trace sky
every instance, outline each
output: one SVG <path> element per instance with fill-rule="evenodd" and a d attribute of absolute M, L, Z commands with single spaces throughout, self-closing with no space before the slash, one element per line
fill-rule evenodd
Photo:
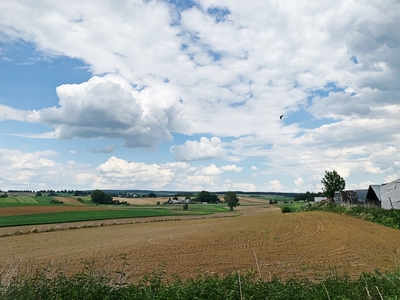
<path fill-rule="evenodd" d="M 50 0 L 0 0 L 0 190 L 81 189 L 142 189 L 180 191 L 320 192 L 325 171 L 335 170 L 346 180 L 346 189 L 365 189 L 370 185 L 393 181 L 400 176 L 400 19 L 400 2 L 396 0 L 357 1 L 353 0 L 266 0 L 262 1 L 222 0 L 85 0 L 56 1 Z"/>

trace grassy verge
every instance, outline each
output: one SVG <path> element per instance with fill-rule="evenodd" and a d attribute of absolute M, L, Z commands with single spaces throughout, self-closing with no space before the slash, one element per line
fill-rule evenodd
<path fill-rule="evenodd" d="M 5 300 L 32 299 L 116 299 L 175 299 L 222 299 L 268 299 L 272 300 L 291 299 L 319 299 L 400 299 L 400 272 L 386 273 L 363 274 L 357 280 L 351 280 L 347 275 L 339 276 L 334 274 L 318 282 L 313 282 L 305 280 L 294 280 L 283 281 L 273 277 L 270 281 L 264 281 L 255 276 L 255 272 L 235 273 L 222 277 L 217 275 L 199 274 L 195 279 L 181 280 L 177 277 L 172 281 L 166 280 L 166 275 L 162 268 L 142 278 L 135 283 L 128 283 L 126 274 L 131 274 L 128 264 L 123 264 L 121 270 L 116 271 L 102 270 L 96 270 L 90 263 L 84 265 L 83 270 L 68 277 L 63 271 L 51 272 L 45 269 L 37 270 L 30 274 L 7 277 L 7 274 L 0 274 L 0 298 Z"/>
<path fill-rule="evenodd" d="M 343 214 L 369 221 L 383 225 L 391 228 L 400 229 L 400 211 L 395 209 L 383 209 L 371 207 L 361 206 L 354 206 L 342 205 L 334 203 L 318 203 L 312 204 L 310 203 L 301 207 L 300 211 L 325 211 Z"/>
<path fill-rule="evenodd" d="M 180 204 L 179 206 L 164 207 L 156 206 L 151 208 L 147 207 L 124 208 L 109 210 L 70 211 L 47 213 L 43 213 L 19 215 L 6 216 L 0 217 L 0 227 L 47 224 L 70 222 L 102 220 L 125 218 L 152 217 L 156 216 L 191 215 L 204 215 L 218 212 L 229 211 L 227 208 L 220 205 L 190 205 L 188 210 L 184 210 Z"/>
<path fill-rule="evenodd" d="M 284 203 L 280 204 L 282 203 L 277 204 L 281 207 L 281 209 L 284 207 L 288 207 L 290 210 L 290 212 L 295 212 L 299 210 L 304 204 L 304 202 L 294 202 L 292 203 Z"/>

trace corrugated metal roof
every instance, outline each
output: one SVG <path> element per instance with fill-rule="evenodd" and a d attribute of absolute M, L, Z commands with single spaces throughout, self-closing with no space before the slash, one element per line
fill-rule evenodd
<path fill-rule="evenodd" d="M 365 200 L 367 195 L 368 189 L 363 189 L 361 190 L 356 190 L 358 199 L 362 199 Z"/>

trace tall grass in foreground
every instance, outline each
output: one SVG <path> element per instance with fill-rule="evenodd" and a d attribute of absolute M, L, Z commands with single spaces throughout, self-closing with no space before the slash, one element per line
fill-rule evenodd
<path fill-rule="evenodd" d="M 223 300 L 232 299 L 305 299 L 310 300 L 319 299 L 400 299 L 400 272 L 364 274 L 354 281 L 347 276 L 341 276 L 333 274 L 318 282 L 294 280 L 283 281 L 276 278 L 266 281 L 259 278 L 255 272 L 240 273 L 236 272 L 224 277 L 207 274 L 199 274 L 195 279 L 182 280 L 177 277 L 173 280 L 167 280 L 162 267 L 151 274 L 142 278 L 136 283 L 128 283 L 127 278 L 133 273 L 129 270 L 129 265 L 125 259 L 119 271 L 110 271 L 106 268 L 96 269 L 92 262 L 85 263 L 83 269 L 73 275 L 67 276 L 62 268 L 50 272 L 48 268 L 38 269 L 22 275 L 4 274 L 4 269 L 0 271 L 0 299 L 26 300 L 33 299 L 137 299 L 145 300 L 150 299 L 219 299 Z"/>

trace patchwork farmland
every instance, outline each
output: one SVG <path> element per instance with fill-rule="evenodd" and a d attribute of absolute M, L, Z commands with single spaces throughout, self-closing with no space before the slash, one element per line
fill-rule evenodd
<path fill-rule="evenodd" d="M 67 228 L 70 224 L 62 224 L 0 228 L 0 233 L 15 233 L 0 237 L 0 249 L 3 254 L 0 258 L 0 269 L 11 272 L 48 264 L 51 260 L 53 266 L 63 265 L 68 273 L 72 273 L 82 269 L 82 262 L 94 260 L 100 266 L 106 266 L 111 269 L 118 269 L 121 264 L 121 257 L 126 256 L 130 262 L 131 278 L 134 281 L 158 268 L 162 265 L 168 275 L 176 274 L 183 278 L 195 277 L 200 272 L 214 273 L 224 275 L 232 272 L 252 269 L 266 281 L 275 276 L 285 279 L 296 277 L 314 280 L 323 277 L 334 270 L 339 273 L 346 273 L 355 278 L 364 272 L 371 273 L 375 270 L 392 271 L 399 267 L 400 259 L 400 231 L 343 215 L 323 212 L 311 212 L 284 214 L 275 206 L 269 206 L 265 200 L 252 198 L 241 198 L 241 205 L 232 213 L 220 213 L 204 216 L 175 216 L 84 222 L 77 223 L 83 228 L 72 230 L 57 230 L 62 227 Z M 100 209 L 95 207 L 73 205 L 53 206 L 53 209 L 66 210 Z M 16 214 L 22 213 L 24 207 L 0 207 L 0 216 L 9 215 L 11 210 Z M 18 235 L 17 233 L 52 226 L 54 231 Z M 114 222 L 126 223 L 114 226 L 103 226 Z M 35 207 L 38 212 L 49 206 Z"/>

